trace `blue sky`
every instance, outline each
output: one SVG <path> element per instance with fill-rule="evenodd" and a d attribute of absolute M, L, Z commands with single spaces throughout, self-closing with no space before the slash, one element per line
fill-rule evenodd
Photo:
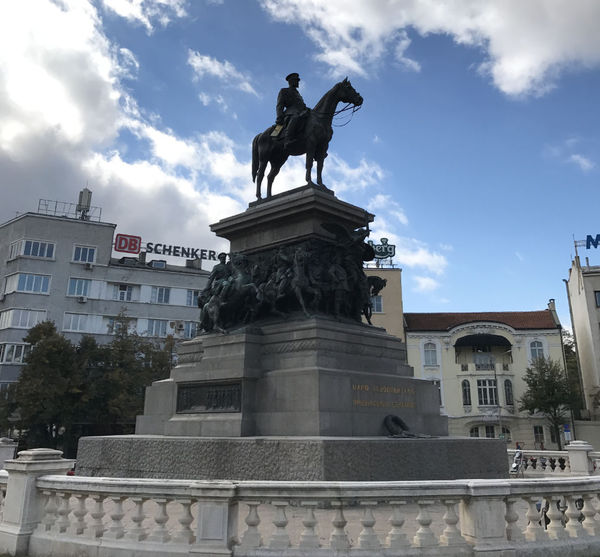
<path fill-rule="evenodd" d="M 209 224 L 246 208 L 255 195 L 250 173 L 251 138 L 274 122 L 276 97 L 288 72 L 300 72 L 302 96 L 310 107 L 335 83 L 347 76 L 366 101 L 361 110 L 335 128 L 323 180 L 340 198 L 376 213 L 371 239 L 386 237 L 398 247 L 394 262 L 402 268 L 405 312 L 534 310 L 545 308 L 549 298 L 556 298 L 562 324 L 570 326 L 564 283 L 574 251 L 573 240 L 600 233 L 597 214 L 600 126 L 597 96 L 600 83 L 600 3 L 594 1 L 540 0 L 464 1 L 404 0 L 95 0 L 4 0 L 0 6 L 0 135 L 1 221 L 37 208 L 38 198 L 72 201 L 87 183 L 105 220 L 118 224 L 117 232 L 141 235 L 144 240 L 222 250 L 228 246 L 209 231 Z M 303 184 L 303 160 L 298 156 L 287 163 L 275 183 L 275 193 Z M 600 264 L 595 249 L 579 252 Z"/>

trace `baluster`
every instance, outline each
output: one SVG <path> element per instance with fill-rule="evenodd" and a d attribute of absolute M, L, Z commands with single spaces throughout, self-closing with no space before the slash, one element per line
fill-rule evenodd
<path fill-rule="evenodd" d="M 507 540 L 514 541 L 524 541 L 525 537 L 523 533 L 518 527 L 517 523 L 519 516 L 515 509 L 515 505 L 520 499 L 517 497 L 508 497 L 505 499 L 506 509 L 505 519 L 507 524 L 506 529 Z"/>
<path fill-rule="evenodd" d="M 566 526 L 566 530 L 571 538 L 585 537 L 586 533 L 582 525 L 578 520 L 580 516 L 581 512 L 577 507 L 575 501 L 580 498 L 579 495 L 570 494 L 566 497 L 567 503 L 567 509 L 565 513 L 568 520 Z"/>
<path fill-rule="evenodd" d="M 105 496 L 100 494 L 91 494 L 90 497 L 94 502 L 93 510 L 90 513 L 92 520 L 91 524 L 86 528 L 85 533 L 88 537 L 95 538 L 103 537 L 104 530 L 103 519 L 105 513 L 103 504 L 104 502 Z"/>
<path fill-rule="evenodd" d="M 595 496 L 591 494 L 585 494 L 583 497 L 584 501 L 584 505 L 582 511 L 585 518 L 583 523 L 583 527 L 588 535 L 593 536 L 598 536 L 600 533 L 600 525 L 596 519 L 597 511 L 593 503 Z"/>
<path fill-rule="evenodd" d="M 272 504 L 276 509 L 275 517 L 272 523 L 275 525 L 276 529 L 272 536 L 269 544 L 269 548 L 274 549 L 287 549 L 291 545 L 289 536 L 286 529 L 288 522 L 285 512 L 285 508 L 289 505 L 287 502 L 280 501 L 272 502 Z"/>
<path fill-rule="evenodd" d="M 536 541 L 545 540 L 547 537 L 546 532 L 541 524 L 540 524 L 542 518 L 541 507 L 539 512 L 536 506 L 539 500 L 536 496 L 530 496 L 525 498 L 528 503 L 528 510 L 526 515 L 529 522 L 525 532 L 525 537 L 527 541 Z M 544 503 L 542 499 L 541 506 Z"/>
<path fill-rule="evenodd" d="M 446 511 L 443 517 L 444 522 L 446 526 L 440 538 L 440 545 L 445 546 L 451 546 L 455 547 L 460 546 L 466 546 L 467 544 L 466 540 L 462 537 L 461 533 L 457 526 L 459 519 L 455 509 L 457 501 L 452 499 L 448 499 L 442 501 L 446 508 Z"/>
<path fill-rule="evenodd" d="M 378 505 L 376 501 L 361 501 L 360 503 L 364 508 L 364 514 L 361 523 L 363 528 L 359 535 L 358 542 L 359 549 L 380 549 L 381 544 L 375 532 L 374 527 L 376 521 L 371 508 Z"/>
<path fill-rule="evenodd" d="M 410 542 L 407 536 L 402 530 L 405 520 L 402 511 L 402 506 L 406 505 L 406 501 L 394 501 L 389 503 L 392 509 L 392 514 L 389 520 L 392 527 L 386 539 L 386 542 L 390 549 L 402 549 L 410 547 Z"/>
<path fill-rule="evenodd" d="M 150 541 L 154 541 L 164 543 L 170 540 L 170 536 L 166 524 L 168 522 L 167 505 L 169 501 L 167 498 L 156 498 L 154 500 L 158 507 L 158 511 L 154 516 L 155 528 L 147 539 Z"/>
<path fill-rule="evenodd" d="M 81 535 L 84 531 L 86 527 L 85 517 L 87 513 L 86 504 L 87 494 L 83 493 L 78 493 L 73 495 L 76 498 L 77 502 L 73 511 L 75 519 L 70 525 L 67 530 L 68 533 L 74 535 Z"/>
<path fill-rule="evenodd" d="M 547 527 L 548 538 L 558 540 L 568 538 L 568 534 L 565 530 L 562 520 L 564 516 L 558 506 L 560 503 L 560 496 L 553 495 L 546 498 L 549 503 L 549 507 L 546 516 L 551 520 Z"/>
<path fill-rule="evenodd" d="M 143 511 L 143 506 L 147 498 L 141 497 L 132 497 L 131 500 L 135 505 L 135 511 L 131 519 L 134 524 L 131 528 L 129 528 L 125 536 L 128 539 L 139 541 L 146 539 L 147 535 L 147 530 L 141 525 L 146 517 Z"/>
<path fill-rule="evenodd" d="M 332 507 L 337 507 L 334 518 L 332 521 L 333 530 L 330 536 L 330 549 L 335 550 L 346 550 L 350 548 L 350 542 L 345 529 L 347 522 L 344 516 L 341 502 L 331 502 Z"/>
<path fill-rule="evenodd" d="M 316 548 L 320 547 L 319 537 L 318 536 L 316 530 L 317 521 L 314 514 L 314 510 L 318 503 L 310 501 L 312 502 L 301 502 L 301 506 L 305 507 L 306 512 L 302 522 L 304 529 L 301 534 L 299 544 L 299 548 Z"/>
<path fill-rule="evenodd" d="M 109 516 L 112 521 L 108 529 L 104 535 L 104 537 L 111 539 L 121 539 L 124 535 L 124 529 L 122 521 L 124 516 L 123 507 L 123 501 L 126 497 L 115 495 L 110 497 L 113 503 L 113 509 Z"/>
<path fill-rule="evenodd" d="M 178 501 L 182 507 L 182 513 L 178 521 L 182 527 L 173 535 L 173 541 L 181 543 L 192 544 L 195 538 L 190 526 L 193 521 L 193 518 L 191 513 L 192 499 L 178 499 Z"/>
<path fill-rule="evenodd" d="M 243 535 L 240 543 L 240 547 L 245 549 L 254 548 L 262 547 L 262 539 L 258 527 L 261 521 L 259 516 L 258 509 L 260 502 L 256 501 L 246 501 L 248 508 L 248 514 L 245 521 L 247 528 Z"/>
<path fill-rule="evenodd" d="M 59 501 L 59 504 L 57 512 L 58 516 L 58 520 L 54 523 L 53 531 L 57 533 L 62 533 L 66 532 L 67 528 L 69 527 L 70 523 L 68 516 L 70 512 L 70 507 L 69 503 L 71 495 L 70 493 L 62 492 L 57 492 L 57 497 Z"/>
<path fill-rule="evenodd" d="M 433 547 L 438 545 L 437 539 L 430 527 L 432 519 L 428 509 L 435 502 L 431 500 L 418 500 L 419 512 L 416 518 L 419 527 L 413 539 L 413 545 L 417 547 Z"/>
<path fill-rule="evenodd" d="M 57 518 L 57 512 L 56 497 L 54 492 L 46 490 L 44 490 L 43 493 L 46 498 L 43 517 L 41 521 L 38 526 L 38 531 L 46 532 L 51 531 L 55 522 Z"/>

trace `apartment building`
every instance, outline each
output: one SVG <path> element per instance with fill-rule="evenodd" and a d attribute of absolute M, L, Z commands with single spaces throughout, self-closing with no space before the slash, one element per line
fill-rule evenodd
<path fill-rule="evenodd" d="M 187 260 L 185 265 L 170 265 L 163 259 L 146 260 L 147 253 L 142 252 L 134 256 L 113 257 L 113 244 L 116 225 L 92 219 L 85 210 L 70 214 L 24 213 L 0 225 L 0 390 L 17 379 L 29 348 L 23 339 L 29 328 L 44 320 L 52 320 L 60 332 L 73 341 L 78 341 L 82 334 L 92 334 L 101 343 L 110 341 L 114 328 L 115 317 L 124 309 L 131 320 L 130 326 L 140 334 L 161 339 L 171 334 L 181 338 L 195 337 L 199 311 L 197 304 L 198 293 L 206 284 L 209 272 L 201 269 L 200 259 Z"/>

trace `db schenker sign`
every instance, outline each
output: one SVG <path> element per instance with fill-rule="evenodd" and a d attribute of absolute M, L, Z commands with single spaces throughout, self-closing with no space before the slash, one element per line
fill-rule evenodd
<path fill-rule="evenodd" d="M 118 234 L 115 237 L 114 250 L 120 252 L 138 255 L 143 247 L 146 253 L 153 253 L 159 255 L 166 255 L 191 259 L 196 259 L 217 260 L 217 255 L 216 251 L 199 248 L 195 248 L 161 243 L 148 242 L 143 246 L 141 236 Z"/>

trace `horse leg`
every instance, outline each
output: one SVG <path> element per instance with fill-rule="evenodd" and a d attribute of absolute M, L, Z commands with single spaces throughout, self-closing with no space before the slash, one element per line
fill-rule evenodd
<path fill-rule="evenodd" d="M 267 193 L 266 197 L 269 198 L 271 197 L 271 193 L 272 187 L 273 182 L 278 173 L 279 173 L 281 166 L 277 166 L 272 163 L 274 162 L 271 162 L 271 169 L 268 175 L 267 176 Z"/>
<path fill-rule="evenodd" d="M 257 199 L 261 199 L 261 186 L 265 171 L 267 163 L 264 161 L 259 162 L 259 166 L 256 178 L 256 195 Z"/>
<path fill-rule="evenodd" d="M 305 178 L 308 185 L 313 184 L 312 179 L 312 175 L 311 177 L 312 171 L 313 162 L 314 158 L 313 155 L 307 152 L 306 157 L 306 173 Z"/>
<path fill-rule="evenodd" d="M 324 163 L 324 159 L 322 158 L 318 158 L 317 161 L 317 184 L 322 187 L 325 187 L 322 180 L 322 172 Z"/>

